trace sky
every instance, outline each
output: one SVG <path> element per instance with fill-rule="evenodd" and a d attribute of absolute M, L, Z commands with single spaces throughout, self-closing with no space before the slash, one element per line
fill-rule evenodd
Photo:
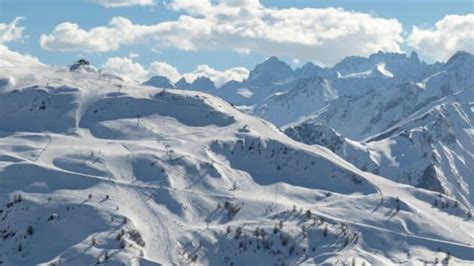
<path fill-rule="evenodd" d="M 346 56 L 366 56 L 378 51 L 408 53 L 415 50 L 424 61 L 445 61 L 457 50 L 474 51 L 474 1 L 380 0 L 341 1 L 313 0 L 108 0 L 0 0 L 0 43 L 15 51 L 29 54 L 48 64 L 67 65 L 80 58 L 85 58 L 98 67 L 127 76 L 132 80 L 142 81 L 153 75 L 164 75 L 175 81 L 183 76 L 190 81 L 200 75 L 206 75 L 219 85 L 230 79 L 244 79 L 255 65 L 274 55 L 297 67 L 309 61 L 325 66 L 332 66 Z"/>

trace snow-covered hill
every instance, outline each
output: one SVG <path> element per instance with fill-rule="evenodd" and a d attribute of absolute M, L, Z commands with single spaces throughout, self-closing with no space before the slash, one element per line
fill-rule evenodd
<path fill-rule="evenodd" d="M 213 96 L 193 91 L 161 89 L 128 83 L 115 79 L 105 79 L 96 73 L 76 71 L 48 66 L 10 51 L 2 51 L 0 65 L 2 80 L 0 91 L 0 261 L 6 265 L 57 264 L 68 265 L 86 265 L 96 263 L 156 264 L 269 265 L 277 264 L 352 263 L 386 264 L 445 261 L 468 264 L 474 262 L 474 228 L 469 207 L 448 196 L 394 182 L 360 170 L 325 148 L 293 141 L 268 122 L 239 112 L 226 102 Z"/>

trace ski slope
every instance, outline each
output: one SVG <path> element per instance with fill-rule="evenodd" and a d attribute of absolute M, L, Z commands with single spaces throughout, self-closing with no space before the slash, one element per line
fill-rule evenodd
<path fill-rule="evenodd" d="M 240 112 L 223 100 L 201 92 L 164 89 L 129 83 L 82 68 L 72 72 L 65 68 L 52 67 L 11 51 L 3 51 L 0 66 L 2 80 L 10 80 L 0 87 L 0 260 L 5 265 L 87 265 L 92 263 L 143 265 L 204 265 L 347 264 L 354 262 L 371 264 L 430 263 L 445 261 L 468 265 L 474 262 L 474 228 L 469 207 L 445 195 L 394 182 L 379 176 L 362 171 L 327 149 L 294 141 L 269 122 Z"/>

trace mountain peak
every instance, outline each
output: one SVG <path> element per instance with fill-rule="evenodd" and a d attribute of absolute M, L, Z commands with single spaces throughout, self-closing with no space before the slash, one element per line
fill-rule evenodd
<path fill-rule="evenodd" d="M 265 62 L 284 62 L 282 61 L 278 58 L 279 57 L 274 56 L 272 56 L 268 58 Z"/>
<path fill-rule="evenodd" d="M 413 50 L 410 55 L 410 59 L 411 61 L 420 62 L 420 60 L 417 53 L 415 53 L 417 52 Z"/>
<path fill-rule="evenodd" d="M 293 76 L 294 72 L 292 68 L 287 64 L 283 61 L 279 59 L 274 55 L 266 60 L 262 63 L 258 64 L 249 74 L 249 78 L 248 78 L 247 82 L 253 85 L 264 85 L 264 86 L 273 84 L 275 82 L 285 80 Z"/>
<path fill-rule="evenodd" d="M 281 60 L 277 57 L 276 56 L 272 56 L 268 58 L 265 61 L 260 64 L 257 65 L 254 70 L 255 70 L 258 68 L 275 68 L 279 67 L 283 68 L 283 67 L 291 70 L 292 71 L 290 66 L 285 62 Z"/>
<path fill-rule="evenodd" d="M 455 52 L 451 58 L 455 57 L 464 56 L 468 56 L 466 57 L 473 56 L 472 53 L 465 51 L 461 50 L 456 52 Z"/>
<path fill-rule="evenodd" d="M 200 76 L 196 80 L 195 79 L 191 85 L 191 88 L 196 90 L 205 91 L 211 90 L 215 89 L 215 85 L 209 77 L 204 76 Z"/>
<path fill-rule="evenodd" d="M 191 84 L 188 82 L 187 81 L 183 76 L 175 85 L 176 88 L 181 89 L 189 89 L 191 88 Z"/>
<path fill-rule="evenodd" d="M 334 78 L 337 76 L 336 73 L 329 68 L 324 68 L 311 62 L 308 62 L 301 67 L 296 69 L 295 71 L 295 75 L 297 78 L 308 77 L 317 77 L 330 78 Z"/>
<path fill-rule="evenodd" d="M 173 88 L 175 87 L 173 84 L 167 77 L 158 75 L 152 77 L 148 80 L 143 83 L 143 85 L 146 85 L 161 88 Z"/>
<path fill-rule="evenodd" d="M 472 64 L 474 61 L 474 55 L 466 51 L 457 51 L 456 53 L 452 55 L 450 59 L 446 62 L 446 65 L 458 64 L 456 63 L 460 62 L 466 62 Z"/>
<path fill-rule="evenodd" d="M 208 82 L 212 82 L 211 79 L 205 76 L 200 76 L 195 80 L 194 80 L 193 84 L 197 82 L 204 82 L 202 81 Z"/>

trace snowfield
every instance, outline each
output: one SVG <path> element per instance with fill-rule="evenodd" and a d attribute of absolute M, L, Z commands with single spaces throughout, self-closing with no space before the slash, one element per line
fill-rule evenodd
<path fill-rule="evenodd" d="M 239 111 L 222 99 L 200 92 L 158 88 L 128 83 L 109 75 L 100 75 L 92 69 L 78 69 L 72 72 L 65 68 L 44 65 L 31 58 L 3 50 L 0 65 L 0 265 L 88 265 L 96 263 L 115 265 L 220 265 L 373 264 L 379 265 L 437 263 L 474 264 L 474 224 L 468 200 L 461 202 L 450 196 L 400 183 L 361 170 L 326 148 L 292 140 L 271 123 Z"/>

